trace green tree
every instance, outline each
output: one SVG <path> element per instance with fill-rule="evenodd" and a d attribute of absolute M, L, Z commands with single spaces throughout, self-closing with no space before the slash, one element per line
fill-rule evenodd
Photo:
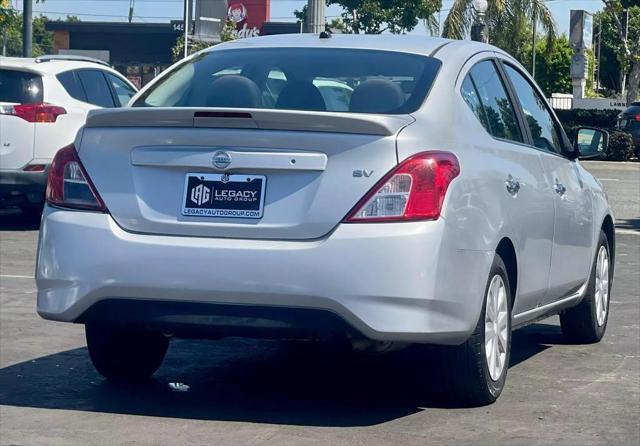
<path fill-rule="evenodd" d="M 613 52 L 616 56 L 619 70 L 628 73 L 626 87 L 628 104 L 634 101 L 639 97 L 640 85 L 640 6 L 638 1 L 626 0 L 603 0 L 605 7 L 604 12 L 597 17 L 603 22 L 603 46 L 607 47 L 607 52 Z M 623 16 L 624 7 L 628 7 L 629 23 L 626 34 Z"/>
<path fill-rule="evenodd" d="M 511 54 L 520 59 L 524 53 L 528 40 L 532 35 L 532 24 L 534 16 L 550 44 L 557 35 L 555 22 L 550 11 L 545 4 L 545 0 L 488 0 L 488 8 L 486 12 L 486 20 L 490 43 L 503 48 Z M 473 0 L 455 0 L 443 25 L 443 36 L 448 38 L 461 39 L 468 35 L 477 13 L 473 6 Z"/>
<path fill-rule="evenodd" d="M 342 9 L 339 21 L 332 21 L 329 27 L 337 28 L 346 33 L 352 33 L 379 34 L 386 31 L 397 34 L 413 30 L 422 20 L 429 29 L 433 30 L 437 28 L 437 21 L 434 14 L 439 11 L 442 5 L 442 0 L 326 0 L 327 5 L 339 5 Z M 306 5 L 300 10 L 296 10 L 294 14 L 303 24 L 306 18 Z"/>
<path fill-rule="evenodd" d="M 443 6 L 441 0 L 327 0 L 328 5 L 338 5 L 342 7 L 341 19 L 345 26 L 345 32 L 377 34 L 387 31 L 398 34 L 413 30 L 422 19 L 431 29 L 437 24 L 434 14 Z"/>
<path fill-rule="evenodd" d="M 536 47 L 536 81 L 548 97 L 553 93 L 572 93 L 572 85 L 570 73 L 571 62 L 573 51 L 569 44 L 567 37 L 563 35 L 555 39 L 551 43 L 551 48 L 548 47 L 549 43 L 546 41 L 538 41 Z M 530 44 L 524 52 L 524 60 L 519 61 L 526 66 L 530 66 L 532 59 L 532 48 Z"/>
<path fill-rule="evenodd" d="M 22 14 L 15 11 L 13 14 L 6 14 L 2 16 L 3 18 L 0 28 L 0 37 L 6 33 L 6 55 L 12 57 L 18 57 L 22 56 Z M 45 25 L 48 20 L 47 16 L 40 16 L 33 19 L 33 36 L 32 53 L 35 58 L 44 54 L 51 54 L 53 51 L 53 34 L 45 29 Z"/>
<path fill-rule="evenodd" d="M 177 38 L 176 43 L 172 48 L 172 60 L 175 62 L 183 58 L 184 56 L 184 36 L 182 35 Z M 211 43 L 206 42 L 194 41 L 190 41 L 188 51 L 190 55 L 196 52 L 209 47 L 212 46 Z"/>

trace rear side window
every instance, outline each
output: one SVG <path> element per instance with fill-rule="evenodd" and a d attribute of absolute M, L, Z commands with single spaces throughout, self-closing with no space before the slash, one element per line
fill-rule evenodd
<path fill-rule="evenodd" d="M 79 78 L 87 97 L 87 102 L 102 107 L 109 108 L 115 106 L 109 86 L 102 72 L 97 70 L 83 70 L 76 72 Z"/>
<path fill-rule="evenodd" d="M 464 80 L 461 89 L 462 96 L 465 101 L 482 124 L 489 133 L 491 130 L 487 120 L 485 112 L 476 89 L 471 79 L 470 75 L 467 75 Z"/>
<path fill-rule="evenodd" d="M 555 122 L 551 113 L 543 98 L 538 93 L 527 79 L 515 69 L 509 65 L 505 64 L 506 72 L 512 83 L 517 95 L 535 146 L 536 147 L 549 152 L 562 153 L 562 143 Z"/>
<path fill-rule="evenodd" d="M 135 95 L 136 91 L 125 82 L 121 79 L 114 75 L 110 73 L 104 72 L 115 92 L 119 102 L 118 106 L 125 106 L 134 95 Z"/>
<path fill-rule="evenodd" d="M 420 55 L 371 50 L 324 48 L 241 48 L 204 53 L 174 68 L 165 77 L 145 91 L 133 106 L 174 107 L 215 107 L 248 108 L 364 113 L 401 114 L 414 112 L 422 105 L 441 65 L 440 60 Z"/>
<path fill-rule="evenodd" d="M 56 76 L 59 81 L 70 96 L 80 101 L 87 102 L 87 98 L 85 94 L 82 86 L 75 72 L 73 71 L 68 71 L 59 74 Z"/>
<path fill-rule="evenodd" d="M 515 112 L 513 105 L 508 97 L 506 89 L 495 66 L 494 62 L 488 60 L 480 62 L 471 69 L 462 88 L 462 94 L 466 101 L 490 134 L 497 138 L 505 139 L 520 142 L 524 141 Z"/>
<path fill-rule="evenodd" d="M 39 103 L 43 102 L 43 86 L 41 76 L 33 73 L 15 70 L 0 69 L 0 102 L 7 102 L 23 104 L 30 103 Z"/>

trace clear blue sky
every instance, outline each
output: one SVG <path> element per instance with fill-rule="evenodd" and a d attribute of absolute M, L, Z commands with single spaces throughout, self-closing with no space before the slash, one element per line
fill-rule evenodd
<path fill-rule="evenodd" d="M 78 16 L 85 21 L 125 21 L 128 13 L 129 0 L 46 0 L 33 6 L 36 14 L 40 12 L 52 18 L 64 17 L 68 14 Z M 140 22 L 164 22 L 174 19 L 182 19 L 183 0 L 135 0 L 134 20 Z M 574 9 L 584 9 L 591 12 L 595 12 L 602 9 L 602 0 L 548 0 L 547 3 L 556 20 L 560 33 L 567 33 L 569 24 L 569 10 Z M 293 12 L 306 4 L 306 0 L 271 0 L 271 19 L 275 21 L 287 21 L 294 20 Z M 444 19 L 453 0 L 443 0 L 442 18 Z M 326 13 L 329 18 L 336 16 L 340 13 L 340 8 L 331 6 Z M 22 0 L 12 0 L 14 7 L 22 10 Z M 421 25 L 415 32 L 427 32 Z"/>

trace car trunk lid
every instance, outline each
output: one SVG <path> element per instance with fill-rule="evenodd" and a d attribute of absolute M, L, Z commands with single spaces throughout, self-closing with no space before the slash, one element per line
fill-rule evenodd
<path fill-rule="evenodd" d="M 396 133 L 413 120 L 409 115 L 379 115 L 271 110 L 158 109 L 129 109 L 91 112 L 82 139 L 79 156 L 114 219 L 126 230 L 143 233 L 186 236 L 276 239 L 312 239 L 321 237 L 331 231 L 378 180 L 396 164 Z M 246 218 L 184 215 L 185 202 L 191 198 L 187 193 L 188 173 L 206 180 L 228 174 L 232 181 L 265 177 L 262 218 Z M 215 167 L 218 152 L 224 153 L 221 166 Z M 220 180 L 212 190 L 227 188 Z"/>

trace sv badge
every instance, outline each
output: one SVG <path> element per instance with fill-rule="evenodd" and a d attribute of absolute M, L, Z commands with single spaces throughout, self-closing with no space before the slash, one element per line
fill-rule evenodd
<path fill-rule="evenodd" d="M 364 177 L 368 178 L 373 174 L 373 170 L 361 169 L 357 169 L 353 171 L 353 177 L 359 178 Z"/>

